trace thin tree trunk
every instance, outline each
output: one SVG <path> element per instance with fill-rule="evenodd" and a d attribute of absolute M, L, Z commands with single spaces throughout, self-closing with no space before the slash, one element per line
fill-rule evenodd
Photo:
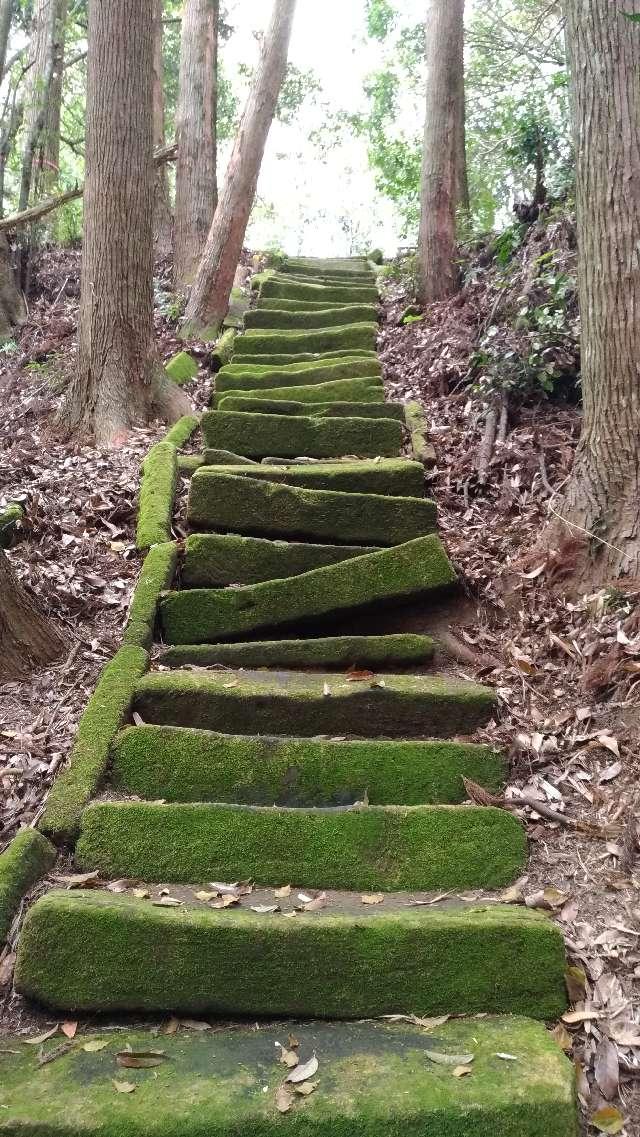
<path fill-rule="evenodd" d="M 39 168 L 37 172 L 36 183 L 38 197 L 50 196 L 56 191 L 59 178 L 60 136 L 62 98 L 68 0 L 57 0 L 56 5 L 52 51 L 53 59 L 52 75 L 46 109 L 46 115 L 41 139 Z"/>
<path fill-rule="evenodd" d="M 152 141 L 153 0 L 108 0 L 89 0 L 87 81 L 85 215 L 77 368 L 62 412 L 69 429 L 90 432 L 99 446 L 123 445 L 131 428 L 149 420 L 154 407 L 175 418 L 190 404 L 178 387 L 162 380 L 153 345 L 153 175 Z"/>
<path fill-rule="evenodd" d="M 466 104 L 464 66 L 460 69 L 460 80 L 461 88 L 459 96 L 459 114 L 457 140 L 458 152 L 457 158 L 458 168 L 458 206 L 462 213 L 468 216 L 470 212 L 470 199 L 466 145 Z"/>
<path fill-rule="evenodd" d="M 271 22 L 264 42 L 261 59 L 234 146 L 222 193 L 186 309 L 185 335 L 213 336 L 219 328 L 226 314 L 235 272 L 240 258 L 248 222 L 255 197 L 262 158 L 285 73 L 296 0 L 274 0 Z"/>
<path fill-rule="evenodd" d="M 4 77 L 7 54 L 7 49 L 12 19 L 14 11 L 15 0 L 0 0 L 0 80 Z"/>
<path fill-rule="evenodd" d="M 175 286 L 184 289 L 193 283 L 213 219 L 217 202 L 216 158 L 217 70 L 219 0 L 185 0 L 182 21 L 179 91 L 176 125 L 177 149 L 174 258 Z"/>
<path fill-rule="evenodd" d="M 459 199 L 461 130 L 464 92 L 464 0 L 428 0 L 426 27 L 428 72 L 421 196 L 421 215 L 419 241 L 419 295 L 424 304 L 451 296 L 458 288 L 458 271 L 456 265 L 456 211 Z"/>
<path fill-rule="evenodd" d="M 29 597 L 16 578 L 6 555 L 0 550 L 0 680 L 4 681 L 21 677 L 31 667 L 48 663 L 57 657 L 65 647 L 66 639 L 44 615 L 35 608 Z"/>
<path fill-rule="evenodd" d="M 163 147 L 165 139 L 164 79 L 163 52 L 163 0 L 154 0 L 154 47 L 153 70 L 153 139 L 154 149 Z M 173 223 L 171 211 L 168 176 L 166 166 L 157 167 L 155 177 L 153 219 L 154 245 L 156 256 L 162 259 L 170 256 L 172 251 Z"/>
<path fill-rule="evenodd" d="M 565 0 L 572 86 L 577 165 L 578 275 L 582 330 L 582 369 L 583 415 L 582 432 L 570 481 L 556 512 L 565 522 L 555 521 L 549 538 L 587 533 L 588 579 L 597 585 L 623 574 L 640 575 L 640 271 L 638 267 L 640 227 L 640 27 L 623 14 L 640 15 L 640 0 L 622 0 L 613 7 L 608 0 Z"/>
<path fill-rule="evenodd" d="M 19 206 L 19 211 L 28 207 L 33 177 L 33 167 L 40 136 L 45 126 L 54 62 L 54 32 L 57 4 L 57 0 L 36 0 L 33 19 L 29 60 L 30 66 L 27 76 L 25 98 L 24 129 L 25 133 L 23 151 Z"/>

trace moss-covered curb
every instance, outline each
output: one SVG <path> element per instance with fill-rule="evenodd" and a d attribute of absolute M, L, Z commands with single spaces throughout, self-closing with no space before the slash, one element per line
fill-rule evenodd
<path fill-rule="evenodd" d="M 194 589 L 169 593 L 160 603 L 160 621 L 165 641 L 170 644 L 195 644 L 254 634 L 266 628 L 284 627 L 330 615 L 374 605 L 394 602 L 452 587 L 456 580 L 455 574 L 438 537 L 434 535 L 384 550 L 315 569 L 293 577 L 224 589 Z"/>
<path fill-rule="evenodd" d="M 185 351 L 181 351 L 172 358 L 165 366 L 165 370 L 170 379 L 175 383 L 180 386 L 192 379 L 198 374 L 198 365 L 191 355 Z"/>
<path fill-rule="evenodd" d="M 282 298 L 294 300 L 321 300 L 327 308 L 335 303 L 355 304 L 366 303 L 377 303 L 379 298 L 378 291 L 374 284 L 370 286 L 350 285 L 327 285 L 308 283 L 297 283 L 291 278 L 275 276 L 261 284 L 260 296 Z"/>
<path fill-rule="evenodd" d="M 365 669 L 373 667 L 387 670 L 412 665 L 420 667 L 432 661 L 435 646 L 432 637 L 420 635 L 398 634 L 374 636 L 342 636 L 311 639 L 290 639 L 233 643 L 185 645 L 167 648 L 163 653 L 160 662 L 165 666 L 176 668 L 194 665 L 208 667 L 217 665 L 254 668 L 270 667 L 311 669 L 319 667 L 346 671 L 350 668 Z"/>
<path fill-rule="evenodd" d="M 310 352 L 319 354 L 329 351 L 342 351 L 347 355 L 351 349 L 374 350 L 379 326 L 374 322 L 363 322 L 335 327 L 310 329 L 272 330 L 257 328 L 247 330 L 243 336 L 239 337 L 235 345 L 234 357 L 240 364 L 244 354 L 283 353 Z"/>
<path fill-rule="evenodd" d="M 368 379 L 368 386 L 378 385 L 382 389 L 382 383 L 379 363 L 372 359 L 346 359 L 326 362 L 319 360 L 304 363 L 262 366 L 258 364 L 244 365 L 233 363 L 222 369 L 216 377 L 216 396 L 233 391 L 249 390 L 253 391 L 276 388 L 305 386 L 347 379 Z"/>
<path fill-rule="evenodd" d="M 157 1034 L 128 1028 L 118 1033 L 118 1043 L 89 1054 L 79 1046 L 46 1065 L 38 1066 L 22 1037 L 5 1039 L 8 1052 L 3 1058 L 3 1083 L 0 1131 L 4 1137 L 174 1137 L 223 1137 L 250 1133 L 256 1137 L 281 1137 L 284 1123 L 288 1137 L 452 1137 L 578 1137 L 574 1067 L 540 1024 L 519 1018 L 448 1021 L 431 1034 L 405 1024 L 395 1026 L 379 1023 L 296 1023 L 302 1062 L 315 1053 L 319 1062 L 320 1091 L 297 1099 L 285 1118 L 276 1109 L 276 1093 L 286 1071 L 276 1063 L 276 1041 L 286 1045 L 287 1031 L 278 1026 L 167 1034 L 161 1037 L 165 1060 L 154 1071 L 126 1070 L 127 1079 L 137 1087 L 131 1095 L 113 1092 L 115 1045 L 142 1052 L 159 1047 Z M 434 1047 L 452 1054 L 474 1054 L 472 1076 L 452 1078 L 451 1067 L 428 1060 Z M 208 985 L 212 978 L 198 964 L 197 971 Z M 516 1061 L 504 1061 L 500 1054 L 514 1054 Z M 245 1000 L 254 984 L 249 973 Z M 104 955 L 114 949 L 111 936 Z M 416 1004 L 426 1012 L 423 998 Z M 414 994 L 408 983 L 406 997 Z M 227 992 L 235 986 L 231 977 Z"/>
<path fill-rule="evenodd" d="M 10 503 L 4 507 L 0 507 L 0 549 L 8 548 L 12 541 L 17 527 L 24 517 L 24 510 L 22 506 L 17 503 Z"/>
<path fill-rule="evenodd" d="M 340 351 L 324 352 L 321 357 L 316 353 L 303 352 L 289 353 L 265 353 L 258 355 L 247 353 L 242 358 L 242 366 L 262 366 L 277 367 L 293 365 L 298 365 L 302 363 L 339 361 L 344 359 L 344 352 Z M 348 356 L 359 361 L 367 360 L 371 362 L 377 359 L 377 352 L 363 349 L 351 349 Z"/>
<path fill-rule="evenodd" d="M 110 746 L 116 734 L 123 726 L 131 707 L 136 685 L 147 669 L 149 657 L 147 651 L 140 647 L 128 645 L 121 648 L 105 668 L 81 718 L 73 747 L 66 767 L 57 777 L 48 798 L 45 810 L 39 824 L 40 830 L 56 841 L 73 839 L 78 830 L 82 811 L 95 793 L 107 767 Z"/>
<path fill-rule="evenodd" d="M 249 329 L 259 328 L 268 330 L 321 329 L 343 326 L 355 323 L 366 323 L 375 324 L 377 320 L 377 307 L 373 305 L 352 305 L 335 308 L 323 309 L 313 311 L 301 311 L 297 309 L 289 311 L 265 308 L 254 309 L 245 315 L 245 327 Z"/>
<path fill-rule="evenodd" d="M 267 309 L 288 312 L 319 311 L 327 311 L 327 305 L 325 301 L 304 300 L 296 299 L 292 300 L 284 297 L 269 297 L 262 295 L 258 299 L 257 310 Z M 353 307 L 353 303 L 332 301 L 330 306 L 332 310 Z M 370 306 L 373 302 L 368 302 Z"/>
<path fill-rule="evenodd" d="M 358 890 L 448 890 L 505 887 L 523 871 L 528 853 L 523 825 L 505 810 L 473 806 L 374 806 L 350 809 L 302 809 L 212 804 L 104 803 L 91 804 L 84 812 L 75 856 L 82 870 L 99 870 L 101 875 L 183 883 L 202 880 L 259 880 L 268 886 L 294 880 L 304 887 Z"/>
<path fill-rule="evenodd" d="M 346 378 L 314 384 L 306 384 L 299 386 L 280 386 L 261 388 L 243 388 L 250 392 L 252 400 L 265 400 L 271 402 L 283 400 L 309 404 L 312 409 L 315 403 L 324 404 L 329 401 L 343 402 L 350 401 L 374 404 L 382 406 L 384 399 L 384 389 L 378 376 L 351 379 Z M 213 396 L 212 406 L 221 406 L 229 392 L 221 391 Z"/>
<path fill-rule="evenodd" d="M 166 443 L 170 443 L 178 448 L 184 445 L 191 437 L 200 424 L 200 415 L 186 415 L 181 418 L 168 431 L 163 440 Z"/>
<path fill-rule="evenodd" d="M 375 552 L 372 546 L 339 546 L 278 541 L 232 535 L 194 534 L 187 538 L 181 584 L 188 588 L 222 587 L 232 584 L 251 584 L 284 577 L 292 577 L 316 568 Z"/>
<path fill-rule="evenodd" d="M 405 408 L 403 404 L 386 402 L 378 404 L 358 402 L 334 402 L 318 403 L 311 406 L 303 402 L 287 400 L 270 400 L 259 398 L 228 395 L 220 399 L 218 410 L 225 411 L 281 415 L 338 418 L 364 417 L 369 418 L 388 418 L 404 423 L 405 419 Z"/>
<path fill-rule="evenodd" d="M 176 569 L 178 556 L 178 545 L 174 542 L 156 545 L 147 553 L 130 605 L 127 623 L 123 638 L 123 643 L 150 649 L 153 640 L 158 604 L 161 593 L 171 588 Z"/>
<path fill-rule="evenodd" d="M 203 414 L 202 427 L 207 447 L 236 451 L 241 450 L 250 458 L 263 458 L 270 455 L 286 458 L 303 455 L 314 458 L 337 458 L 347 455 L 357 455 L 367 458 L 396 456 L 400 454 L 403 442 L 403 429 L 400 423 L 387 418 L 339 418 L 332 419 L 255 414 L 217 410 Z"/>
<path fill-rule="evenodd" d="M 203 453 L 197 454 L 190 454 L 178 455 L 178 468 L 179 472 L 187 476 L 191 475 L 196 469 L 205 464 Z"/>
<path fill-rule="evenodd" d="M 178 474 L 176 445 L 163 440 L 152 447 L 143 464 L 143 475 L 140 491 L 136 541 L 137 548 L 144 549 L 170 540 L 174 497 Z"/>
<path fill-rule="evenodd" d="M 161 799 L 171 802 L 218 802 L 306 807 L 348 805 L 368 797 L 370 805 L 412 805 L 462 802 L 466 797 L 462 776 L 497 792 L 504 777 L 504 759 L 490 747 L 444 741 L 415 742 L 370 740 L 346 742 L 223 735 L 196 729 L 148 725 L 126 729 L 116 739 L 112 752 L 114 786 L 127 794 L 153 800 Z"/>
<path fill-rule="evenodd" d="M 52 866 L 56 858 L 56 850 L 42 834 L 32 829 L 19 832 L 0 856 L 0 946 L 3 944 L 10 930 L 13 918 L 23 897 L 33 886 Z"/>
<path fill-rule="evenodd" d="M 405 408 L 405 421 L 411 436 L 412 448 L 416 459 L 425 465 L 431 466 L 435 463 L 436 457 L 435 451 L 429 439 L 429 429 L 426 415 L 422 406 L 416 402 L 411 402 Z"/>
<path fill-rule="evenodd" d="M 422 496 L 424 487 L 424 471 L 420 464 L 402 459 L 391 459 L 348 461 L 318 461 L 307 464 L 274 464 L 238 466 L 215 465 L 212 461 L 216 451 L 206 450 L 204 456 L 206 466 L 210 472 L 229 474 L 314 489 L 401 496 Z"/>
<path fill-rule="evenodd" d="M 456 734 L 468 735 L 488 719 L 495 709 L 495 693 L 490 689 L 472 683 L 422 675 L 381 674 L 375 681 L 351 682 L 336 674 L 244 670 L 217 672 L 175 672 L 146 675 L 136 687 L 135 707 L 145 722 L 197 727 L 239 734 L 278 734 L 310 737 L 352 735 L 367 737 L 410 738 L 449 737 Z"/>
<path fill-rule="evenodd" d="M 237 332 L 234 327 L 229 327 L 221 336 L 215 346 L 212 350 L 210 358 L 214 369 L 219 369 L 230 361 L 233 355 Z"/>

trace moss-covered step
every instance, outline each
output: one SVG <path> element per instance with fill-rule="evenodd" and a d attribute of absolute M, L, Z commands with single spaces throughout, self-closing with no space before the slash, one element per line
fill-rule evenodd
<path fill-rule="evenodd" d="M 223 589 L 190 589 L 169 593 L 160 601 L 159 618 L 165 643 L 178 645 L 204 643 L 256 634 L 266 628 L 285 627 L 348 611 L 405 600 L 421 595 L 437 593 L 455 584 L 455 574 L 438 537 L 434 535 L 323 567 L 292 577 Z"/>
<path fill-rule="evenodd" d="M 425 675 L 381 674 L 374 680 L 353 681 L 333 673 L 309 673 L 285 671 L 228 670 L 206 672 L 182 671 L 148 674 L 138 683 L 134 707 L 144 722 L 211 729 L 234 734 L 274 734 L 306 737 L 347 735 L 412 739 L 470 734 L 489 719 L 495 708 L 494 690 L 471 683 Z"/>
<path fill-rule="evenodd" d="M 259 668 L 272 667 L 299 669 L 365 669 L 373 667 L 391 670 L 395 667 L 424 666 L 432 661 L 435 648 L 434 640 L 428 636 L 409 634 L 394 634 L 375 636 L 345 636 L 213 644 L 182 645 L 166 648 L 160 659 L 161 665 L 176 668 L 191 666 L 207 667 L 219 666 Z"/>
<path fill-rule="evenodd" d="M 404 543 L 434 531 L 436 527 L 436 507 L 432 500 L 411 497 L 306 489 L 253 478 L 213 473 L 205 466 L 195 471 L 191 480 L 188 509 L 189 524 L 194 528 L 243 533 L 247 535 L 294 539 L 326 540 L 332 543 L 365 544 L 388 546 Z"/>
<path fill-rule="evenodd" d="M 381 365 L 376 358 L 358 358 L 340 357 L 328 360 L 316 359 L 306 362 L 284 364 L 280 366 L 255 364 L 232 363 L 223 368 L 216 377 L 216 395 L 225 392 L 243 390 L 255 390 L 277 387 L 295 387 L 311 384 L 318 384 L 337 380 L 366 378 L 371 383 L 376 379 L 381 386 Z"/>
<path fill-rule="evenodd" d="M 403 442 L 403 425 L 391 419 L 348 418 L 329 419 L 214 410 L 205 413 L 201 421 L 206 446 L 235 451 L 241 450 L 250 458 L 262 458 L 268 455 L 291 457 L 303 455 L 314 458 L 327 458 L 355 455 L 370 458 L 378 456 L 396 456 L 401 453 Z"/>
<path fill-rule="evenodd" d="M 351 379 L 347 378 L 311 384 L 305 383 L 299 386 L 287 386 L 261 389 L 245 388 L 250 394 L 252 400 L 265 400 L 269 402 L 282 401 L 293 401 L 304 403 L 312 407 L 319 403 L 352 401 L 380 406 L 384 405 L 384 390 L 380 377 L 372 376 Z M 213 395 L 212 406 L 221 406 L 222 401 L 231 394 L 243 394 L 243 389 L 232 389 L 228 391 L 223 390 Z"/>
<path fill-rule="evenodd" d="M 186 351 L 181 351 L 169 360 L 165 366 L 165 370 L 170 379 L 178 385 L 182 385 L 197 376 L 198 372 L 198 365 L 194 358 Z"/>
<path fill-rule="evenodd" d="M 523 825 L 509 812 L 491 807 L 446 805 L 339 807 L 322 809 L 199 803 L 116 802 L 92 803 L 84 813 L 75 857 L 82 870 L 98 870 L 102 876 L 182 883 L 203 880 L 259 880 L 270 887 L 296 879 L 302 887 L 385 891 L 421 889 L 427 890 L 494 889 L 508 885 L 525 869 L 527 850 Z"/>
<path fill-rule="evenodd" d="M 319 353 L 306 352 L 286 353 L 264 353 L 259 355 L 245 354 L 242 358 L 242 366 L 254 365 L 275 367 L 294 365 L 307 362 L 323 362 L 339 361 L 345 358 L 343 350 Z M 352 349 L 349 353 L 349 359 L 376 361 L 378 357 L 376 350 Z"/>
<path fill-rule="evenodd" d="M 231 584 L 251 584 L 284 577 L 293 577 L 313 569 L 375 552 L 375 548 L 370 546 L 344 546 L 278 541 L 233 535 L 193 534 L 187 537 L 181 583 L 187 588 L 205 588 L 225 586 Z"/>
<path fill-rule="evenodd" d="M 52 866 L 56 858 L 56 850 L 42 834 L 32 829 L 26 829 L 17 834 L 0 856 L 0 948 L 4 942 L 10 930 L 13 918 L 23 897 Z"/>
<path fill-rule="evenodd" d="M 2 1103 L 0 1129 L 4 1137 L 80 1137 L 204 1137 L 227 1137 L 248 1132 L 260 1137 L 281 1137 L 283 1122 L 290 1137 L 337 1137 L 397 1137 L 398 1133 L 437 1137 L 578 1137 L 574 1068 L 541 1023 L 509 1016 L 450 1020 L 429 1033 L 409 1024 L 308 1022 L 203 1031 L 182 1030 L 161 1037 L 162 1058 L 155 1070 L 123 1070 L 136 1091 L 125 1094 L 114 1092 L 115 1050 L 122 1048 L 140 1053 L 159 1048 L 157 1032 L 121 1028 L 115 1036 L 96 1031 L 78 1036 L 78 1044 L 52 1062 L 38 1065 L 23 1035 L 4 1038 Z M 317 1054 L 320 1086 L 308 1096 L 293 1095 L 290 1111 L 284 1120 L 275 1101 L 287 1070 L 276 1060 L 290 1033 L 298 1039 L 301 1064 Z M 445 1055 L 472 1054 L 473 1074 L 452 1078 L 452 1062 L 433 1061 L 434 1050 Z M 84 1049 L 84 1042 L 95 1038 L 112 1043 L 102 1048 Z M 47 1044 L 51 1051 L 60 1045 L 54 1038 Z"/>
<path fill-rule="evenodd" d="M 257 310 L 267 309 L 286 312 L 300 312 L 327 311 L 327 301 L 311 301 L 296 299 L 292 300 L 284 298 L 260 295 L 256 306 Z M 354 303 L 333 301 L 329 304 L 331 310 L 354 307 Z M 375 307 L 377 312 L 377 301 L 375 302 L 367 302 L 366 306 Z"/>
<path fill-rule="evenodd" d="M 243 354 L 283 353 L 310 352 L 319 353 L 341 350 L 346 354 L 352 349 L 367 349 L 372 350 L 375 346 L 379 326 L 373 322 L 362 322 L 338 327 L 331 327 L 324 329 L 265 330 L 260 328 L 250 329 L 236 340 L 234 358 L 241 363 Z"/>
<path fill-rule="evenodd" d="M 212 452 L 208 450 L 204 454 L 206 467 L 213 471 L 292 485 L 318 489 L 420 497 L 424 492 L 424 472 L 420 464 L 401 459 L 390 459 L 332 462 L 322 462 L 274 465 L 220 466 L 211 462 Z"/>
<path fill-rule="evenodd" d="M 174 802 L 219 802 L 306 807 L 348 805 L 368 797 L 370 805 L 456 804 L 466 799 L 463 776 L 495 792 L 501 786 L 505 771 L 503 757 L 489 747 L 445 741 L 410 742 L 400 741 L 329 741 L 261 736 L 233 736 L 189 728 L 147 725 L 127 728 L 117 738 L 112 749 L 113 787 L 141 798 Z"/>
<path fill-rule="evenodd" d="M 360 285 L 344 284 L 324 285 L 305 282 L 297 283 L 290 277 L 275 275 L 263 283 L 260 291 L 262 296 L 283 298 L 293 300 L 310 300 L 323 302 L 327 308 L 335 303 L 358 304 L 376 304 L 380 297 L 375 285 Z"/>
<path fill-rule="evenodd" d="M 404 405 L 396 402 L 387 402 L 376 404 L 353 402 L 330 402 L 315 404 L 311 407 L 306 403 L 297 401 L 256 399 L 250 396 L 240 396 L 226 395 L 219 402 L 218 409 L 237 412 L 300 416 L 307 416 L 331 418 L 388 418 L 404 423 Z"/>
<path fill-rule="evenodd" d="M 321 309 L 313 311 L 307 311 L 261 308 L 253 309 L 245 315 L 245 327 L 253 329 L 257 328 L 274 330 L 293 329 L 318 329 L 342 326 L 362 322 L 375 324 L 377 320 L 377 307 L 372 305 L 350 305 L 337 308 Z"/>

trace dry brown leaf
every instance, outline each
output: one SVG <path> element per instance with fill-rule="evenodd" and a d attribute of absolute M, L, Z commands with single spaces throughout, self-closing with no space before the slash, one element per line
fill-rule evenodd
<path fill-rule="evenodd" d="M 607 1038 L 603 1036 L 596 1049 L 594 1067 L 595 1078 L 598 1086 L 604 1098 L 609 1101 L 617 1096 L 619 1081 L 619 1064 L 617 1046 Z"/>
<path fill-rule="evenodd" d="M 299 1063 L 299 1059 L 297 1054 L 294 1050 L 285 1048 L 281 1043 L 277 1042 L 274 1044 L 280 1051 L 278 1061 L 290 1069 L 295 1068 Z"/>
<path fill-rule="evenodd" d="M 166 1057 L 163 1050 L 135 1051 L 125 1050 L 117 1052 L 116 1057 L 116 1061 L 117 1065 L 124 1068 L 141 1069 L 153 1068 L 162 1064 Z"/>
<path fill-rule="evenodd" d="M 319 1063 L 315 1053 L 306 1063 L 297 1065 L 290 1073 L 285 1080 L 290 1083 L 297 1084 L 304 1082 L 312 1078 L 319 1068 Z"/>
<path fill-rule="evenodd" d="M 616 1107 L 610 1106 L 604 1106 L 597 1110 L 590 1118 L 590 1124 L 595 1127 L 598 1131 L 607 1134 L 617 1134 L 622 1130 L 625 1124 L 625 1120 L 622 1114 Z"/>
<path fill-rule="evenodd" d="M 557 1023 L 552 1032 L 551 1031 L 552 1036 L 558 1045 L 566 1052 L 570 1052 L 573 1046 L 573 1039 L 562 1023 Z"/>
<path fill-rule="evenodd" d="M 99 870 L 80 874 L 65 875 L 51 874 L 50 879 L 60 884 L 64 884 L 68 889 L 83 888 L 87 888 L 96 886 L 99 879 Z"/>
<path fill-rule="evenodd" d="M 57 1024 L 48 1031 L 33 1038 L 28 1038 L 23 1040 L 25 1044 L 35 1046 L 40 1045 L 55 1035 L 60 1027 Z"/>
<path fill-rule="evenodd" d="M 105 1040 L 97 1039 L 95 1040 L 90 1040 L 82 1045 L 82 1049 L 87 1052 L 92 1053 L 99 1052 L 109 1045 L 110 1040 L 106 1039 Z"/>
<path fill-rule="evenodd" d="M 457 1078 L 461 1078 L 467 1076 L 473 1072 L 473 1068 L 468 1065 L 461 1065 L 455 1067 L 452 1072 L 452 1075 Z"/>
<path fill-rule="evenodd" d="M 379 905 L 383 903 L 385 899 L 385 895 L 382 893 L 376 893 L 372 894 L 365 894 L 361 896 L 361 902 L 365 905 Z"/>
<path fill-rule="evenodd" d="M 117 1092 L 125 1094 L 129 1094 L 134 1092 L 137 1087 L 135 1083 L 113 1080 L 113 1085 Z"/>
<path fill-rule="evenodd" d="M 294 1096 L 293 1090 L 287 1085 L 283 1083 L 278 1088 L 276 1092 L 276 1106 L 279 1113 L 286 1114 L 292 1107 Z"/>
<path fill-rule="evenodd" d="M 77 1031 L 78 1025 L 78 1021 L 64 1021 L 60 1028 L 63 1034 L 69 1039 L 74 1039 Z"/>
<path fill-rule="evenodd" d="M 319 1082 L 307 1081 L 293 1087 L 296 1093 L 302 1096 L 309 1096 L 317 1089 Z"/>
<path fill-rule="evenodd" d="M 286 885 L 282 887 L 274 890 L 274 897 L 278 899 L 286 898 L 290 896 L 292 890 L 291 885 Z"/>

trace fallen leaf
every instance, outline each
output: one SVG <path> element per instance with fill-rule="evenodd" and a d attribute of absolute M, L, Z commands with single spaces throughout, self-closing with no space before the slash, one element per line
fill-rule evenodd
<path fill-rule="evenodd" d="M 202 902 L 208 902 L 215 899 L 220 895 L 216 892 L 203 891 L 199 891 L 194 894 L 196 899 Z"/>
<path fill-rule="evenodd" d="M 314 1092 L 319 1084 L 318 1082 L 307 1081 L 294 1087 L 296 1093 L 303 1096 L 308 1096 Z"/>
<path fill-rule="evenodd" d="M 468 1065 L 459 1065 L 461 1066 L 456 1066 L 452 1072 L 453 1076 L 457 1078 L 460 1078 L 472 1073 L 472 1067 Z"/>
<path fill-rule="evenodd" d="M 77 1021 L 66 1021 L 62 1023 L 60 1030 L 70 1040 L 74 1038 L 76 1034 L 78 1025 Z"/>
<path fill-rule="evenodd" d="M 108 891 L 117 894 L 121 894 L 127 891 L 130 884 L 127 879 L 120 879 L 109 883 L 106 887 Z"/>
<path fill-rule="evenodd" d="M 553 1038 L 563 1051 L 567 1052 L 571 1051 L 573 1044 L 573 1039 L 562 1023 L 557 1023 L 552 1032 L 551 1033 Z"/>
<path fill-rule="evenodd" d="M 385 899 L 385 895 L 382 893 L 376 893 L 372 894 L 366 894 L 361 896 L 361 902 L 365 905 L 378 905 L 383 903 Z"/>
<path fill-rule="evenodd" d="M 235 906 L 240 905 L 240 896 L 234 895 L 225 895 L 212 902 L 210 907 L 217 910 L 226 909 Z"/>
<path fill-rule="evenodd" d="M 578 1024 L 586 1021 L 597 1020 L 603 1017 L 603 1013 L 594 1009 L 588 1010 L 576 1010 L 567 1012 L 562 1015 L 562 1021 L 570 1025 Z"/>
<path fill-rule="evenodd" d="M 586 975 L 584 970 L 580 967 L 573 965 L 568 967 L 565 973 L 565 980 L 570 1003 L 576 1003 L 584 999 L 586 988 Z"/>
<path fill-rule="evenodd" d="M 298 1066 L 299 1062 L 298 1056 L 294 1050 L 287 1049 L 280 1042 L 275 1042 L 275 1046 L 280 1050 L 278 1061 L 290 1069 L 293 1069 Z"/>
<path fill-rule="evenodd" d="M 274 890 L 274 896 L 279 899 L 282 898 L 286 898 L 290 896 L 292 890 L 290 885 L 286 885 L 278 889 Z"/>
<path fill-rule="evenodd" d="M 301 1083 L 310 1079 L 317 1071 L 320 1066 L 315 1054 L 306 1063 L 297 1065 L 286 1078 L 286 1081 L 295 1084 Z"/>
<path fill-rule="evenodd" d="M 140 900 L 145 899 L 149 899 L 151 893 L 147 890 L 142 888 L 134 888 L 133 891 L 133 895 L 135 898 Z"/>
<path fill-rule="evenodd" d="M 186 1019 L 184 1020 L 179 1020 L 179 1025 L 185 1029 L 186 1029 L 198 1032 L 203 1032 L 210 1031 L 212 1028 L 210 1023 L 197 1020 Z"/>
<path fill-rule="evenodd" d="M 494 1056 L 501 1060 L 506 1061 L 520 1061 L 519 1057 L 509 1053 L 503 1052 L 496 1052 Z"/>
<path fill-rule="evenodd" d="M 117 1052 L 116 1057 L 117 1065 L 124 1068 L 141 1069 L 153 1068 L 162 1064 L 166 1057 L 164 1051 L 159 1050 L 141 1051 L 135 1051 L 126 1050 Z"/>
<path fill-rule="evenodd" d="M 331 691 L 328 683 L 326 681 L 323 685 L 323 696 L 327 697 L 331 695 Z"/>
<path fill-rule="evenodd" d="M 35 1046 L 43 1043 L 55 1035 L 59 1028 L 57 1023 L 55 1026 L 48 1031 L 33 1038 L 24 1039 L 25 1044 Z"/>
<path fill-rule="evenodd" d="M 314 912 L 323 909 L 327 904 L 327 900 L 326 893 L 322 892 L 316 897 L 303 904 L 303 910 L 306 912 Z"/>
<path fill-rule="evenodd" d="M 251 911 L 260 915 L 267 914 L 272 914 L 280 911 L 280 907 L 277 903 L 276 905 L 261 905 L 251 906 Z"/>
<path fill-rule="evenodd" d="M 281 1114 L 286 1114 L 292 1107 L 294 1094 L 290 1087 L 283 1083 L 278 1088 L 276 1095 L 276 1107 Z"/>
<path fill-rule="evenodd" d="M 356 682 L 369 681 L 375 679 L 375 672 L 364 670 L 360 671 L 356 670 L 352 670 L 347 673 L 346 678 L 346 682 Z"/>
<path fill-rule="evenodd" d="M 625 1120 L 623 1116 L 617 1108 L 612 1106 L 604 1106 L 597 1110 L 590 1118 L 590 1124 L 594 1126 L 598 1131 L 608 1134 L 616 1134 L 620 1132 L 625 1124 Z"/>
<path fill-rule="evenodd" d="M 136 1084 L 128 1082 L 124 1082 L 113 1080 L 113 1085 L 117 1092 L 125 1094 L 133 1093 L 136 1089 Z"/>
<path fill-rule="evenodd" d="M 103 1040 L 97 1039 L 95 1040 L 91 1040 L 83 1044 L 82 1049 L 87 1052 L 91 1053 L 98 1052 L 102 1050 L 109 1045 L 110 1039 Z"/>
<path fill-rule="evenodd" d="M 473 1062 L 475 1057 L 473 1053 L 455 1054 L 450 1054 L 444 1051 L 438 1050 L 426 1049 L 424 1052 L 426 1057 L 431 1061 L 437 1064 L 456 1067 L 461 1066 L 466 1066 Z"/>
<path fill-rule="evenodd" d="M 99 875 L 99 870 L 80 874 L 64 875 L 51 874 L 50 878 L 57 883 L 63 884 L 69 889 L 91 887 L 95 885 L 98 881 Z"/>
<path fill-rule="evenodd" d="M 620 757 L 619 745 L 617 740 L 614 736 L 603 733 L 597 736 L 597 741 L 602 747 L 607 749 L 618 758 Z"/>
<path fill-rule="evenodd" d="M 152 901 L 152 905 L 155 906 L 171 908 L 182 906 L 182 901 L 170 896 L 161 896 L 160 898 Z"/>
<path fill-rule="evenodd" d="M 600 784 L 608 783 L 616 778 L 621 773 L 623 768 L 621 761 L 616 761 L 616 762 L 608 766 L 600 775 L 598 780 Z"/>
<path fill-rule="evenodd" d="M 16 953 L 9 950 L 0 962 L 0 988 L 3 987 L 8 986 L 11 981 L 16 960 Z"/>
<path fill-rule="evenodd" d="M 619 1076 L 619 1064 L 617 1046 L 606 1037 L 603 1037 L 596 1048 L 594 1066 L 595 1077 L 597 1084 L 605 1099 L 610 1101 L 618 1094 Z"/>

